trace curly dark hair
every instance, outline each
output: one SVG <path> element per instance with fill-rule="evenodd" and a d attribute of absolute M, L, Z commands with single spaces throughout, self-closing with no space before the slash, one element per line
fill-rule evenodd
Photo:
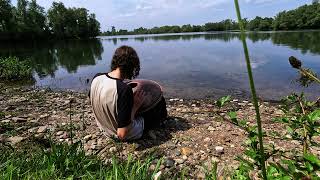
<path fill-rule="evenodd" d="M 113 56 L 111 63 L 111 70 L 114 70 L 118 68 L 119 66 L 121 73 L 121 77 L 124 79 L 131 79 L 135 78 L 139 75 L 140 67 L 140 61 L 138 56 L 136 52 L 132 47 L 126 46 L 122 46 L 118 48 L 117 48 Z"/>

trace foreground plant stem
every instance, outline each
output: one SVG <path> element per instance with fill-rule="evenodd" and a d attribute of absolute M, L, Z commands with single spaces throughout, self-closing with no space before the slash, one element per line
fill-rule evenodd
<path fill-rule="evenodd" d="M 303 141 L 303 152 L 304 156 L 306 154 L 308 149 L 308 144 L 307 142 L 308 138 L 307 131 L 305 121 L 303 124 L 303 131 L 304 129 L 303 134 L 303 138 L 304 136 Z M 302 101 L 300 97 L 298 97 L 299 104 L 302 110 L 302 112 L 304 116 L 306 115 L 304 107 Z"/>
<path fill-rule="evenodd" d="M 319 79 L 315 76 L 303 68 L 298 69 L 300 70 L 300 72 L 307 76 L 311 79 L 320 84 L 320 79 Z"/>
<path fill-rule="evenodd" d="M 251 91 L 253 103 L 255 108 L 257 125 L 258 127 L 258 132 L 260 149 L 260 161 L 263 178 L 264 179 L 266 180 L 267 178 L 265 164 L 265 159 L 263 143 L 263 135 L 261 121 L 259 107 L 253 78 L 251 65 L 250 62 L 248 49 L 246 41 L 245 36 L 244 28 L 241 16 L 240 9 L 239 5 L 238 0 L 234 0 L 235 5 L 237 13 L 238 20 L 241 32 L 241 38 L 244 50 L 245 58 L 246 60 L 247 70 L 249 78 Z"/>

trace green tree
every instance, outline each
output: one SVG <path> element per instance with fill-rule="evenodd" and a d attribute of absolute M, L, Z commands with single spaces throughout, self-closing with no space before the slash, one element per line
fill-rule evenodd
<path fill-rule="evenodd" d="M 44 8 L 38 5 L 36 1 L 37 0 L 31 0 L 31 1 L 28 8 L 28 23 L 27 25 L 30 30 L 37 35 L 39 35 L 43 34 L 45 30 L 47 30 L 46 22 L 46 18 L 44 10 Z"/>
<path fill-rule="evenodd" d="M 52 6 L 48 11 L 48 15 L 49 27 L 53 34 L 58 37 L 64 37 L 64 36 L 66 32 L 66 26 L 67 10 L 63 3 L 61 3 L 53 2 Z"/>
<path fill-rule="evenodd" d="M 13 8 L 11 4 L 10 0 L 0 0 L 0 32 L 11 32 L 14 27 L 14 21 Z"/>
<path fill-rule="evenodd" d="M 17 25 L 18 32 L 28 32 L 29 30 L 27 26 L 27 11 L 28 1 L 24 0 L 18 0 L 17 3 L 16 15 Z"/>

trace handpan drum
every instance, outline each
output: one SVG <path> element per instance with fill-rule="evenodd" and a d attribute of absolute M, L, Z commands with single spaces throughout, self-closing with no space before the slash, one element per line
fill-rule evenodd
<path fill-rule="evenodd" d="M 151 109 L 157 105 L 160 101 L 163 95 L 163 91 L 161 86 L 156 82 L 151 80 L 141 79 L 136 79 L 125 82 L 133 89 L 133 93 L 137 92 L 142 90 L 144 93 L 144 99 L 143 103 L 139 109 L 138 112 L 140 114 L 145 112 Z"/>

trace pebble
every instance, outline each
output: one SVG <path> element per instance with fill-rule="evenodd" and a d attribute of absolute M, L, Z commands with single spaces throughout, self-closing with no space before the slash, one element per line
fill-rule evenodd
<path fill-rule="evenodd" d="M 18 143 L 19 143 L 25 139 L 27 138 L 19 136 L 13 136 L 15 137 L 10 137 L 9 136 L 8 141 L 10 141 L 12 145 L 14 145 Z"/>
<path fill-rule="evenodd" d="M 25 122 L 28 120 L 26 118 L 18 117 L 14 117 L 11 119 L 15 122 Z"/>
<path fill-rule="evenodd" d="M 167 158 L 165 161 L 165 167 L 170 167 L 174 166 L 174 160 L 171 158 Z"/>
<path fill-rule="evenodd" d="M 182 153 L 178 150 L 176 150 L 175 153 L 176 156 L 180 156 L 181 154 Z"/>
<path fill-rule="evenodd" d="M 63 131 L 58 131 L 56 134 L 56 136 L 59 136 L 63 134 L 65 132 Z"/>
<path fill-rule="evenodd" d="M 192 151 L 191 149 L 187 147 L 183 147 L 182 149 L 181 147 L 181 154 L 184 155 L 188 156 L 189 155 L 193 152 Z"/>
<path fill-rule="evenodd" d="M 67 132 L 64 132 L 63 134 L 59 136 L 59 139 L 67 139 L 68 137 L 68 136 Z"/>
<path fill-rule="evenodd" d="M 174 161 L 178 164 L 182 164 L 186 161 L 183 159 L 175 159 Z"/>
<path fill-rule="evenodd" d="M 112 147 L 109 149 L 109 153 L 110 151 L 112 153 L 117 151 L 117 148 L 116 147 Z"/>
<path fill-rule="evenodd" d="M 215 128 L 211 126 L 209 126 L 208 129 L 210 131 L 215 131 Z"/>
<path fill-rule="evenodd" d="M 48 127 L 46 126 L 40 126 L 38 130 L 37 129 L 37 133 L 42 133 L 46 132 Z"/>
<path fill-rule="evenodd" d="M 183 160 L 187 160 L 189 158 L 185 155 L 182 156 Z"/>
<path fill-rule="evenodd" d="M 224 153 L 224 148 L 221 146 L 216 146 L 215 149 L 216 152 L 220 154 Z"/>
<path fill-rule="evenodd" d="M 85 140 L 83 141 L 87 141 L 86 142 L 92 138 L 92 135 L 88 134 L 90 135 L 86 135 L 83 139 Z"/>
<path fill-rule="evenodd" d="M 209 142 L 210 140 L 210 138 L 208 137 L 204 139 L 204 142 Z"/>

